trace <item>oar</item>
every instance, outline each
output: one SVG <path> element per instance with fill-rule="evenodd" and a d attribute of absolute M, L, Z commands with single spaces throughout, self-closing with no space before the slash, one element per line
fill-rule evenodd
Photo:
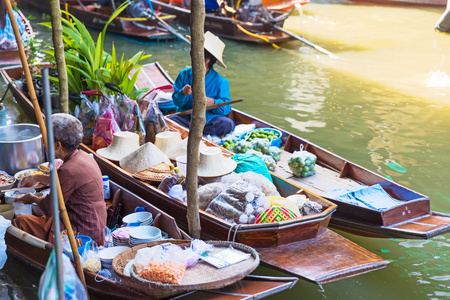
<path fill-rule="evenodd" d="M 211 105 L 205 108 L 208 110 L 220 107 L 227 105 L 235 104 L 236 103 L 242 102 L 245 100 L 242 98 L 238 99 L 232 100 L 231 101 L 223 102 Z M 192 113 L 192 109 L 188 110 L 172 114 L 166 115 L 166 117 L 175 116 L 181 116 L 188 115 Z"/>
<path fill-rule="evenodd" d="M 313 48 L 320 52 L 321 52 L 333 58 L 337 59 L 339 58 L 338 56 L 319 46 L 307 40 L 302 37 L 287 30 L 275 24 L 268 22 L 268 24 L 269 24 L 276 29 L 287 34 L 296 39 Z"/>
<path fill-rule="evenodd" d="M 176 30 L 168 24 L 158 16 L 157 16 L 155 12 L 153 15 L 158 22 L 158 24 L 165 28 L 166 29 L 171 33 L 179 38 L 185 42 L 189 44 L 190 44 L 190 42 L 185 36 L 181 34 Z"/>

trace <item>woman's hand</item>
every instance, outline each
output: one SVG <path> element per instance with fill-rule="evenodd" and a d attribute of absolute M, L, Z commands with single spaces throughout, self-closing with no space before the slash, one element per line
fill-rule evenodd
<path fill-rule="evenodd" d="M 27 193 L 26 195 L 20 198 L 14 200 L 14 202 L 19 203 L 28 204 L 39 203 L 42 198 L 36 196 L 31 193 Z"/>
<path fill-rule="evenodd" d="M 20 187 L 31 187 L 35 185 L 39 182 L 37 176 L 33 175 L 31 175 L 29 176 L 23 177 L 20 183 Z"/>
<path fill-rule="evenodd" d="M 192 87 L 189 85 L 185 85 L 181 91 L 182 94 L 185 95 L 191 95 L 192 93 Z"/>

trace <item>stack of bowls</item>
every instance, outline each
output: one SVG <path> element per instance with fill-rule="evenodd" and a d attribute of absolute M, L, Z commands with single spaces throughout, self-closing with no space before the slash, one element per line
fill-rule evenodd
<path fill-rule="evenodd" d="M 129 249 L 129 247 L 127 246 L 116 246 L 118 247 L 113 247 L 105 248 L 99 251 L 99 255 L 101 262 L 103 268 L 112 269 L 112 262 L 114 258 L 122 252 Z"/>
<path fill-rule="evenodd" d="M 130 244 L 131 246 L 135 246 L 146 243 L 161 240 L 162 238 L 162 234 L 160 229 L 156 227 L 152 226 L 138 226 L 140 227 L 135 227 L 130 230 Z"/>
<path fill-rule="evenodd" d="M 151 213 L 149 212 L 144 211 L 142 212 L 137 212 L 130 214 L 126 216 L 122 219 L 124 225 L 127 226 L 147 226 L 152 224 L 153 222 L 153 218 Z"/>
<path fill-rule="evenodd" d="M 128 246 L 129 244 L 130 230 L 134 227 L 122 227 L 117 229 L 112 232 L 113 242 L 114 246 Z"/>

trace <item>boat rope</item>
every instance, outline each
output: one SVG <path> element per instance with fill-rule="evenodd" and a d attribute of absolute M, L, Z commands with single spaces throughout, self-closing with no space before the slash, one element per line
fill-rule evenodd
<path fill-rule="evenodd" d="M 234 243 L 236 239 L 236 235 L 239 229 L 242 225 L 243 224 L 238 224 L 236 227 L 233 237 L 232 243 L 233 241 Z"/>
<path fill-rule="evenodd" d="M 275 49 L 280 49 L 280 46 L 279 46 L 274 43 L 270 42 L 271 41 L 267 38 L 253 33 L 249 31 L 244 28 L 239 24 L 236 24 L 236 25 L 241 31 L 250 36 L 258 38 L 266 42 L 271 44 Z"/>
<path fill-rule="evenodd" d="M 231 241 L 231 242 L 235 242 L 236 235 L 239 229 L 242 225 L 243 224 L 233 224 L 230 228 L 228 232 L 227 242 L 228 241 L 230 241 L 231 231 L 232 233 L 233 229 L 235 229 L 234 233 L 233 238 Z"/>

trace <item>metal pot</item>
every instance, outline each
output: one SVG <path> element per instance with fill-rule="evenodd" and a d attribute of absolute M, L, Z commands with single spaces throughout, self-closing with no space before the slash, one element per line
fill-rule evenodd
<path fill-rule="evenodd" d="M 34 124 L 16 124 L 12 125 L 0 127 L 0 170 L 3 170 L 12 175 L 21 170 L 31 168 L 37 168 L 40 164 L 44 162 L 44 150 L 41 132 L 39 126 Z"/>

